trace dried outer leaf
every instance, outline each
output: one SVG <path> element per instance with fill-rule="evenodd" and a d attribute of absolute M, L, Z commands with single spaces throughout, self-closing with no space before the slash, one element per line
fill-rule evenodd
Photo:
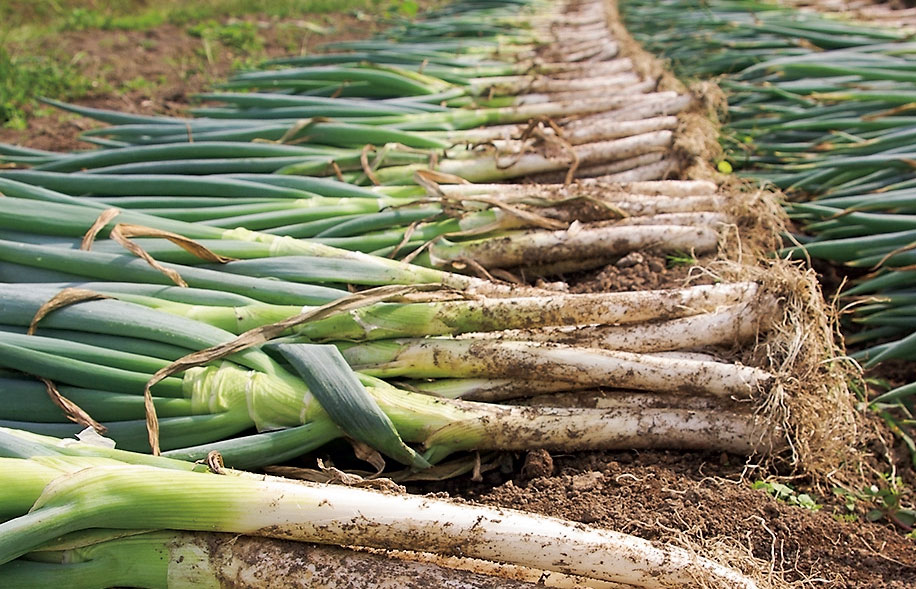
<path fill-rule="evenodd" d="M 295 479 L 307 480 L 320 483 L 332 483 L 375 488 L 400 492 L 398 483 L 426 481 L 442 481 L 458 477 L 476 471 L 483 473 L 511 465 L 511 459 L 507 454 L 493 453 L 482 456 L 476 453 L 471 456 L 467 456 L 438 463 L 425 470 L 405 469 L 385 473 L 385 477 L 373 478 L 377 474 L 365 471 L 349 470 L 344 473 L 336 469 L 327 469 L 319 459 L 319 469 L 314 469 L 286 466 L 265 466 L 264 471 L 272 475 Z"/>
<path fill-rule="evenodd" d="M 98 300 L 112 298 L 106 295 L 89 290 L 76 288 L 65 288 L 56 294 L 39 308 L 31 321 L 27 331 L 27 335 L 33 335 L 39 322 L 47 315 L 56 310 L 77 303 L 90 300 Z"/>
<path fill-rule="evenodd" d="M 275 348 L 287 359 L 334 422 L 351 437 L 366 444 L 401 463 L 418 468 L 428 468 L 430 464 L 402 441 L 394 425 L 361 383 L 336 346 L 321 344 L 284 344 L 276 344 Z"/>
<path fill-rule="evenodd" d="M 515 207 L 505 201 L 490 197 L 479 195 L 464 197 L 457 200 L 465 200 L 479 202 L 498 208 L 509 214 L 518 218 L 523 221 L 528 225 L 547 229 L 556 230 L 566 229 L 569 225 L 562 221 L 545 217 L 529 211 Z M 444 196 L 442 198 L 454 198 Z"/>
<path fill-rule="evenodd" d="M 360 163 L 363 171 L 367 178 L 371 181 L 373 185 L 378 186 L 381 184 L 372 169 L 368 160 L 368 153 L 375 147 L 367 143 L 362 149 L 360 155 Z"/>
<path fill-rule="evenodd" d="M 235 259 L 219 255 L 193 240 L 171 232 L 138 225 L 120 223 L 114 226 L 111 231 L 109 237 L 113 240 L 132 253 L 145 261 L 151 266 L 165 275 L 177 285 L 183 287 L 188 286 L 176 270 L 163 266 L 138 245 L 130 240 L 131 237 L 150 237 L 166 239 L 190 253 L 206 261 L 218 263 L 226 263 Z"/>
<path fill-rule="evenodd" d="M 564 136 L 563 130 L 549 117 L 537 117 L 529 122 L 528 126 L 523 132 L 520 140 L 524 141 L 530 136 L 534 137 L 542 142 L 544 154 L 549 158 L 553 152 L 564 153 L 570 157 L 571 162 L 564 179 L 564 186 L 570 185 L 580 164 L 580 159 L 574 147 Z M 556 133 L 551 135 L 544 132 L 544 124 Z"/>
<path fill-rule="evenodd" d="M 228 263 L 237 259 L 217 254 L 201 244 L 193 240 L 175 233 L 139 225 L 120 223 L 115 227 L 119 234 L 126 238 L 147 237 L 166 239 L 179 247 L 205 261 L 217 263 Z"/>
<path fill-rule="evenodd" d="M 290 127 L 286 132 L 276 143 L 281 144 L 288 144 L 296 140 L 302 141 L 302 137 L 296 137 L 299 133 L 307 129 L 315 123 L 326 119 L 319 117 L 314 118 L 307 118 L 298 120 L 295 124 Z"/>
<path fill-rule="evenodd" d="M 274 476 L 304 480 L 320 483 L 338 484 L 346 486 L 370 488 L 397 493 L 406 493 L 406 488 L 387 478 L 366 478 L 373 475 L 369 473 L 358 474 L 353 472 L 344 472 L 332 466 L 326 466 L 321 459 L 317 460 L 318 469 L 313 469 L 285 466 L 268 466 L 264 467 L 265 472 Z"/>
<path fill-rule="evenodd" d="M 901 253 L 904 253 L 916 249 L 916 242 L 911 242 L 895 249 L 883 256 L 880 261 L 875 264 L 870 270 L 873 271 L 880 269 L 889 259 Z"/>
<path fill-rule="evenodd" d="M 393 259 L 403 247 L 407 244 L 414 233 L 419 223 L 415 221 L 409 225 L 405 231 L 401 240 L 388 256 Z M 415 254 L 408 254 L 403 261 L 410 264 L 409 260 L 419 254 L 413 253 Z M 425 245 L 424 248 L 420 248 L 421 250 L 425 248 Z"/>
<path fill-rule="evenodd" d="M 87 232 L 82 239 L 80 248 L 81 250 L 90 251 L 93 242 L 100 231 L 112 220 L 120 214 L 120 210 L 116 208 L 108 208 L 102 212 Z"/>
<path fill-rule="evenodd" d="M 205 462 L 212 473 L 222 475 L 226 474 L 225 465 L 221 454 L 217 451 L 210 451 L 206 457 Z"/>
<path fill-rule="evenodd" d="M 414 180 L 417 184 L 425 189 L 430 196 L 444 196 L 443 192 L 438 185 L 443 184 L 471 184 L 467 180 L 459 176 L 455 175 L 428 169 L 421 169 L 414 172 Z"/>
<path fill-rule="evenodd" d="M 107 432 L 107 428 L 95 420 L 84 410 L 75 403 L 62 395 L 52 381 L 41 377 L 37 377 L 45 386 L 48 394 L 52 402 L 61 409 L 70 420 L 85 427 L 90 427 L 103 436 Z"/>
<path fill-rule="evenodd" d="M 152 267 L 164 274 L 177 285 L 183 287 L 189 286 L 181 277 L 177 271 L 163 266 L 137 244 L 131 241 L 121 234 L 119 229 L 120 225 L 116 225 L 110 232 L 110 238 L 132 253 L 145 261 Z"/>
<path fill-rule="evenodd" d="M 353 450 L 356 457 L 372 465 L 376 470 L 376 474 L 380 474 L 385 469 L 386 465 L 385 461 L 381 454 L 372 447 L 365 443 L 351 438 L 346 438 Z"/>

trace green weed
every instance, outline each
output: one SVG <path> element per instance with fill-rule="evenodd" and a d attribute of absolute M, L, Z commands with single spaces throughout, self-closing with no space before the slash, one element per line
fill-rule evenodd
<path fill-rule="evenodd" d="M 413 18 L 418 14 L 419 6 L 414 0 L 396 0 L 390 3 L 388 10 L 389 13 L 409 18 Z"/>
<path fill-rule="evenodd" d="M 149 0 L 98 0 L 88 3 L 83 0 L 6 0 L 0 3 L 0 20 L 7 30 L 20 29 L 15 36 L 18 41 L 43 36 L 53 31 L 102 29 L 147 30 L 167 22 L 180 26 L 186 26 L 212 19 L 218 20 L 255 14 L 276 18 L 300 18 L 309 14 L 337 13 L 360 10 L 375 14 L 382 14 L 388 5 L 371 0 L 274 0 L 267 2 L 260 0 L 201 0 L 194 2 L 179 0 L 159 0 L 152 9 Z M 407 16 L 416 0 L 402 0 L 403 14 Z"/>
<path fill-rule="evenodd" d="M 795 505 L 813 511 L 821 510 L 822 505 L 818 504 L 811 496 L 805 493 L 799 494 L 789 486 L 781 483 L 761 480 L 754 483 L 752 488 L 763 490 L 768 494 L 780 501 L 791 505 Z"/>
<path fill-rule="evenodd" d="M 264 41 L 256 25 L 240 19 L 253 14 L 273 19 L 295 18 L 299 22 L 308 17 L 361 12 L 374 21 L 381 15 L 395 13 L 402 18 L 418 15 L 421 6 L 435 5 L 442 0 L 391 0 L 384 2 L 369 0 L 276 0 L 266 3 L 261 0 L 201 0 L 197 2 L 178 0 L 160 0 L 154 7 L 146 0 L 95 0 L 89 4 L 82 0 L 6 0 L 0 3 L 0 21 L 5 26 L 0 41 L 0 126 L 25 128 L 28 116 L 35 108 L 34 96 L 43 96 L 67 101 L 77 99 L 93 91 L 116 91 L 103 80 L 93 81 L 81 73 L 77 59 L 39 53 L 37 41 L 67 31 L 98 30 L 148 30 L 166 23 L 178 24 L 202 40 L 200 64 L 193 60 L 180 64 L 181 74 L 189 76 L 215 62 L 213 53 L 223 47 L 233 52 L 236 69 L 248 67 L 263 56 Z M 301 51 L 304 44 L 300 30 L 287 32 L 283 43 L 292 51 Z M 306 20 L 308 33 L 326 34 L 331 28 Z M 131 79 L 125 86 L 127 90 L 146 89 L 146 82 Z"/>
<path fill-rule="evenodd" d="M 912 531 L 916 525 L 916 510 L 904 508 L 901 504 L 901 500 L 903 489 L 903 482 L 901 477 L 892 477 L 884 475 L 882 486 L 872 485 L 863 490 L 862 494 L 873 501 L 874 507 L 866 513 L 866 519 L 871 521 L 888 520 L 906 531 Z"/>
<path fill-rule="evenodd" d="M 886 521 L 909 533 L 910 536 L 916 538 L 916 510 L 903 506 L 902 499 L 906 488 L 901 477 L 884 474 L 881 478 L 880 484 L 870 485 L 857 492 L 837 487 L 833 490 L 844 502 L 847 512 L 854 514 L 858 509 L 859 503 L 864 503 L 868 506 L 865 515 L 865 520 L 873 522 Z"/>
<path fill-rule="evenodd" d="M 158 11 L 145 11 L 134 14 L 119 15 L 92 9 L 79 7 L 73 9 L 65 15 L 58 26 L 59 30 L 86 30 L 90 29 L 113 30 L 148 30 L 161 25 L 165 22 L 165 14 Z"/>
<path fill-rule="evenodd" d="M 260 14 L 275 18 L 299 18 L 307 14 L 317 14 L 360 10 L 375 11 L 377 3 L 371 0 L 274 0 L 268 3 L 257 0 L 210 0 L 202 2 L 185 3 L 174 6 L 169 10 L 168 21 L 177 25 L 186 25 L 207 20 L 254 14 Z"/>
<path fill-rule="evenodd" d="M 66 100 L 71 100 L 85 95 L 93 89 L 93 81 L 81 73 L 72 60 L 68 62 L 56 60 L 48 56 L 25 55 L 21 56 L 12 54 L 0 44 L 0 125 L 21 129 L 26 128 L 28 112 L 34 104 L 34 97 L 41 96 Z"/>
<path fill-rule="evenodd" d="M 688 252 L 678 251 L 666 255 L 667 268 L 671 268 L 679 266 L 692 266 L 697 263 L 697 259 Z"/>
<path fill-rule="evenodd" d="M 142 76 L 138 76 L 126 81 L 121 84 L 120 91 L 124 92 L 137 91 L 152 91 L 157 85 L 161 85 L 165 83 L 165 76 L 161 75 L 156 79 L 152 80 Z"/>
<path fill-rule="evenodd" d="M 225 24 L 218 23 L 213 19 L 188 27 L 188 34 L 209 41 L 217 41 L 227 47 L 237 51 L 251 54 L 260 51 L 264 46 L 263 39 L 259 36 L 256 24 L 245 21 L 237 21 Z"/>

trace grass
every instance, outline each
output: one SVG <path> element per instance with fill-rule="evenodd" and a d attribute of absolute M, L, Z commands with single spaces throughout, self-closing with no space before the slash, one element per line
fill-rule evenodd
<path fill-rule="evenodd" d="M 71 60 L 47 56 L 27 55 L 13 55 L 0 44 L 0 124 L 9 127 L 23 129 L 27 127 L 27 113 L 24 106 L 36 96 L 50 96 L 65 100 L 69 100 L 83 96 L 93 88 L 93 80 L 83 75 L 79 67 Z"/>
<path fill-rule="evenodd" d="M 680 266 L 691 266 L 695 265 L 699 262 L 690 252 L 678 251 L 666 255 L 666 264 L 668 268 L 672 268 Z"/>
<path fill-rule="evenodd" d="M 249 61 L 257 61 L 263 51 L 264 41 L 258 32 L 257 27 L 254 23 L 247 21 L 235 21 L 224 24 L 213 19 L 209 19 L 203 22 L 192 25 L 186 29 L 189 34 L 200 39 L 202 44 L 202 51 L 209 65 L 214 62 L 214 44 L 218 43 L 225 47 L 233 50 L 237 53 L 246 56 Z M 236 63 L 236 69 L 246 66 L 244 62 Z"/>
<path fill-rule="evenodd" d="M 204 0 L 190 3 L 177 0 L 161 0 L 155 3 L 145 0 L 10 0 L 0 3 L 0 21 L 5 25 L 0 37 L 0 127 L 25 129 L 33 112 L 37 112 L 34 97 L 41 96 L 70 101 L 104 89 L 104 82 L 86 76 L 79 63 L 79 55 L 49 54 L 42 47 L 57 35 L 81 31 L 147 31 L 163 26 L 174 26 L 200 40 L 200 63 L 194 70 L 210 68 L 223 51 L 230 52 L 235 69 L 247 67 L 264 56 L 265 41 L 261 27 L 249 18 L 253 16 L 271 21 L 272 30 L 290 54 L 302 49 L 303 35 L 325 33 L 333 28 L 335 14 L 350 13 L 367 20 L 378 20 L 394 16 L 409 17 L 416 16 L 421 7 L 442 3 L 438 0 L 418 2 L 414 0 L 275 0 L 266 3 L 258 0 Z M 154 90 L 159 80 L 129 80 L 126 89 Z M 290 23 L 283 23 L 282 19 L 295 19 Z"/>
<path fill-rule="evenodd" d="M 768 481 L 761 480 L 753 482 L 753 488 L 763 491 L 777 500 L 784 503 L 801 507 L 813 511 L 821 510 L 822 505 L 818 504 L 815 499 L 808 494 L 804 493 L 797 493 L 797 491 L 788 485 L 773 481 Z"/>
<path fill-rule="evenodd" d="M 864 518 L 871 522 L 883 522 L 891 524 L 904 532 L 912 539 L 916 539 L 916 511 L 903 505 L 903 500 L 906 490 L 902 477 L 883 473 L 881 477 L 881 484 L 865 487 L 858 491 L 852 491 L 838 487 L 834 489 L 834 493 L 845 502 L 847 513 L 838 518 L 847 521 L 857 521 L 853 517 L 860 503 L 867 506 Z"/>
<path fill-rule="evenodd" d="M 378 13 L 382 9 L 391 9 L 391 5 L 401 6 L 416 3 L 407 1 L 386 3 L 369 0 L 274 0 L 265 3 L 258 0 L 201 0 L 190 3 L 179 0 L 161 0 L 155 3 L 142 0 L 9 0 L 0 4 L 0 17 L 10 31 L 18 30 L 12 37 L 17 41 L 30 36 L 45 34 L 48 30 L 57 31 L 96 29 L 145 30 L 164 24 L 187 25 L 211 19 L 221 19 L 256 14 L 277 18 L 301 17 L 306 14 L 317 14 L 358 10 Z"/>

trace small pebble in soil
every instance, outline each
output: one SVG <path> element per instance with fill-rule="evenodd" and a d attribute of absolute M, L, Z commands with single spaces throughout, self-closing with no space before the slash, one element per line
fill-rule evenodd
<path fill-rule="evenodd" d="M 572 490 L 581 491 L 591 490 L 599 486 L 604 481 L 604 473 L 593 471 L 584 474 L 573 476 L 570 486 Z"/>
<path fill-rule="evenodd" d="M 641 253 L 637 252 L 631 252 L 617 261 L 615 265 L 620 268 L 626 268 L 630 267 L 635 266 L 644 262 L 645 258 Z"/>

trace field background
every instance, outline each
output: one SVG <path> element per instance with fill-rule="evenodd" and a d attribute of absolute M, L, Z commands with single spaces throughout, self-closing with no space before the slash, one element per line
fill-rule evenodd
<path fill-rule="evenodd" d="M 206 0 L 198 2 L 129 0 L 5 0 L 0 3 L 0 140 L 54 151 L 90 147 L 73 137 L 91 124 L 88 120 L 41 105 L 33 98 L 43 96 L 95 107 L 171 115 L 181 114 L 195 92 L 208 89 L 234 71 L 253 66 L 265 58 L 310 52 L 325 42 L 369 36 L 393 20 L 414 17 L 443 0 L 403 0 L 378 2 L 370 0 Z"/>

